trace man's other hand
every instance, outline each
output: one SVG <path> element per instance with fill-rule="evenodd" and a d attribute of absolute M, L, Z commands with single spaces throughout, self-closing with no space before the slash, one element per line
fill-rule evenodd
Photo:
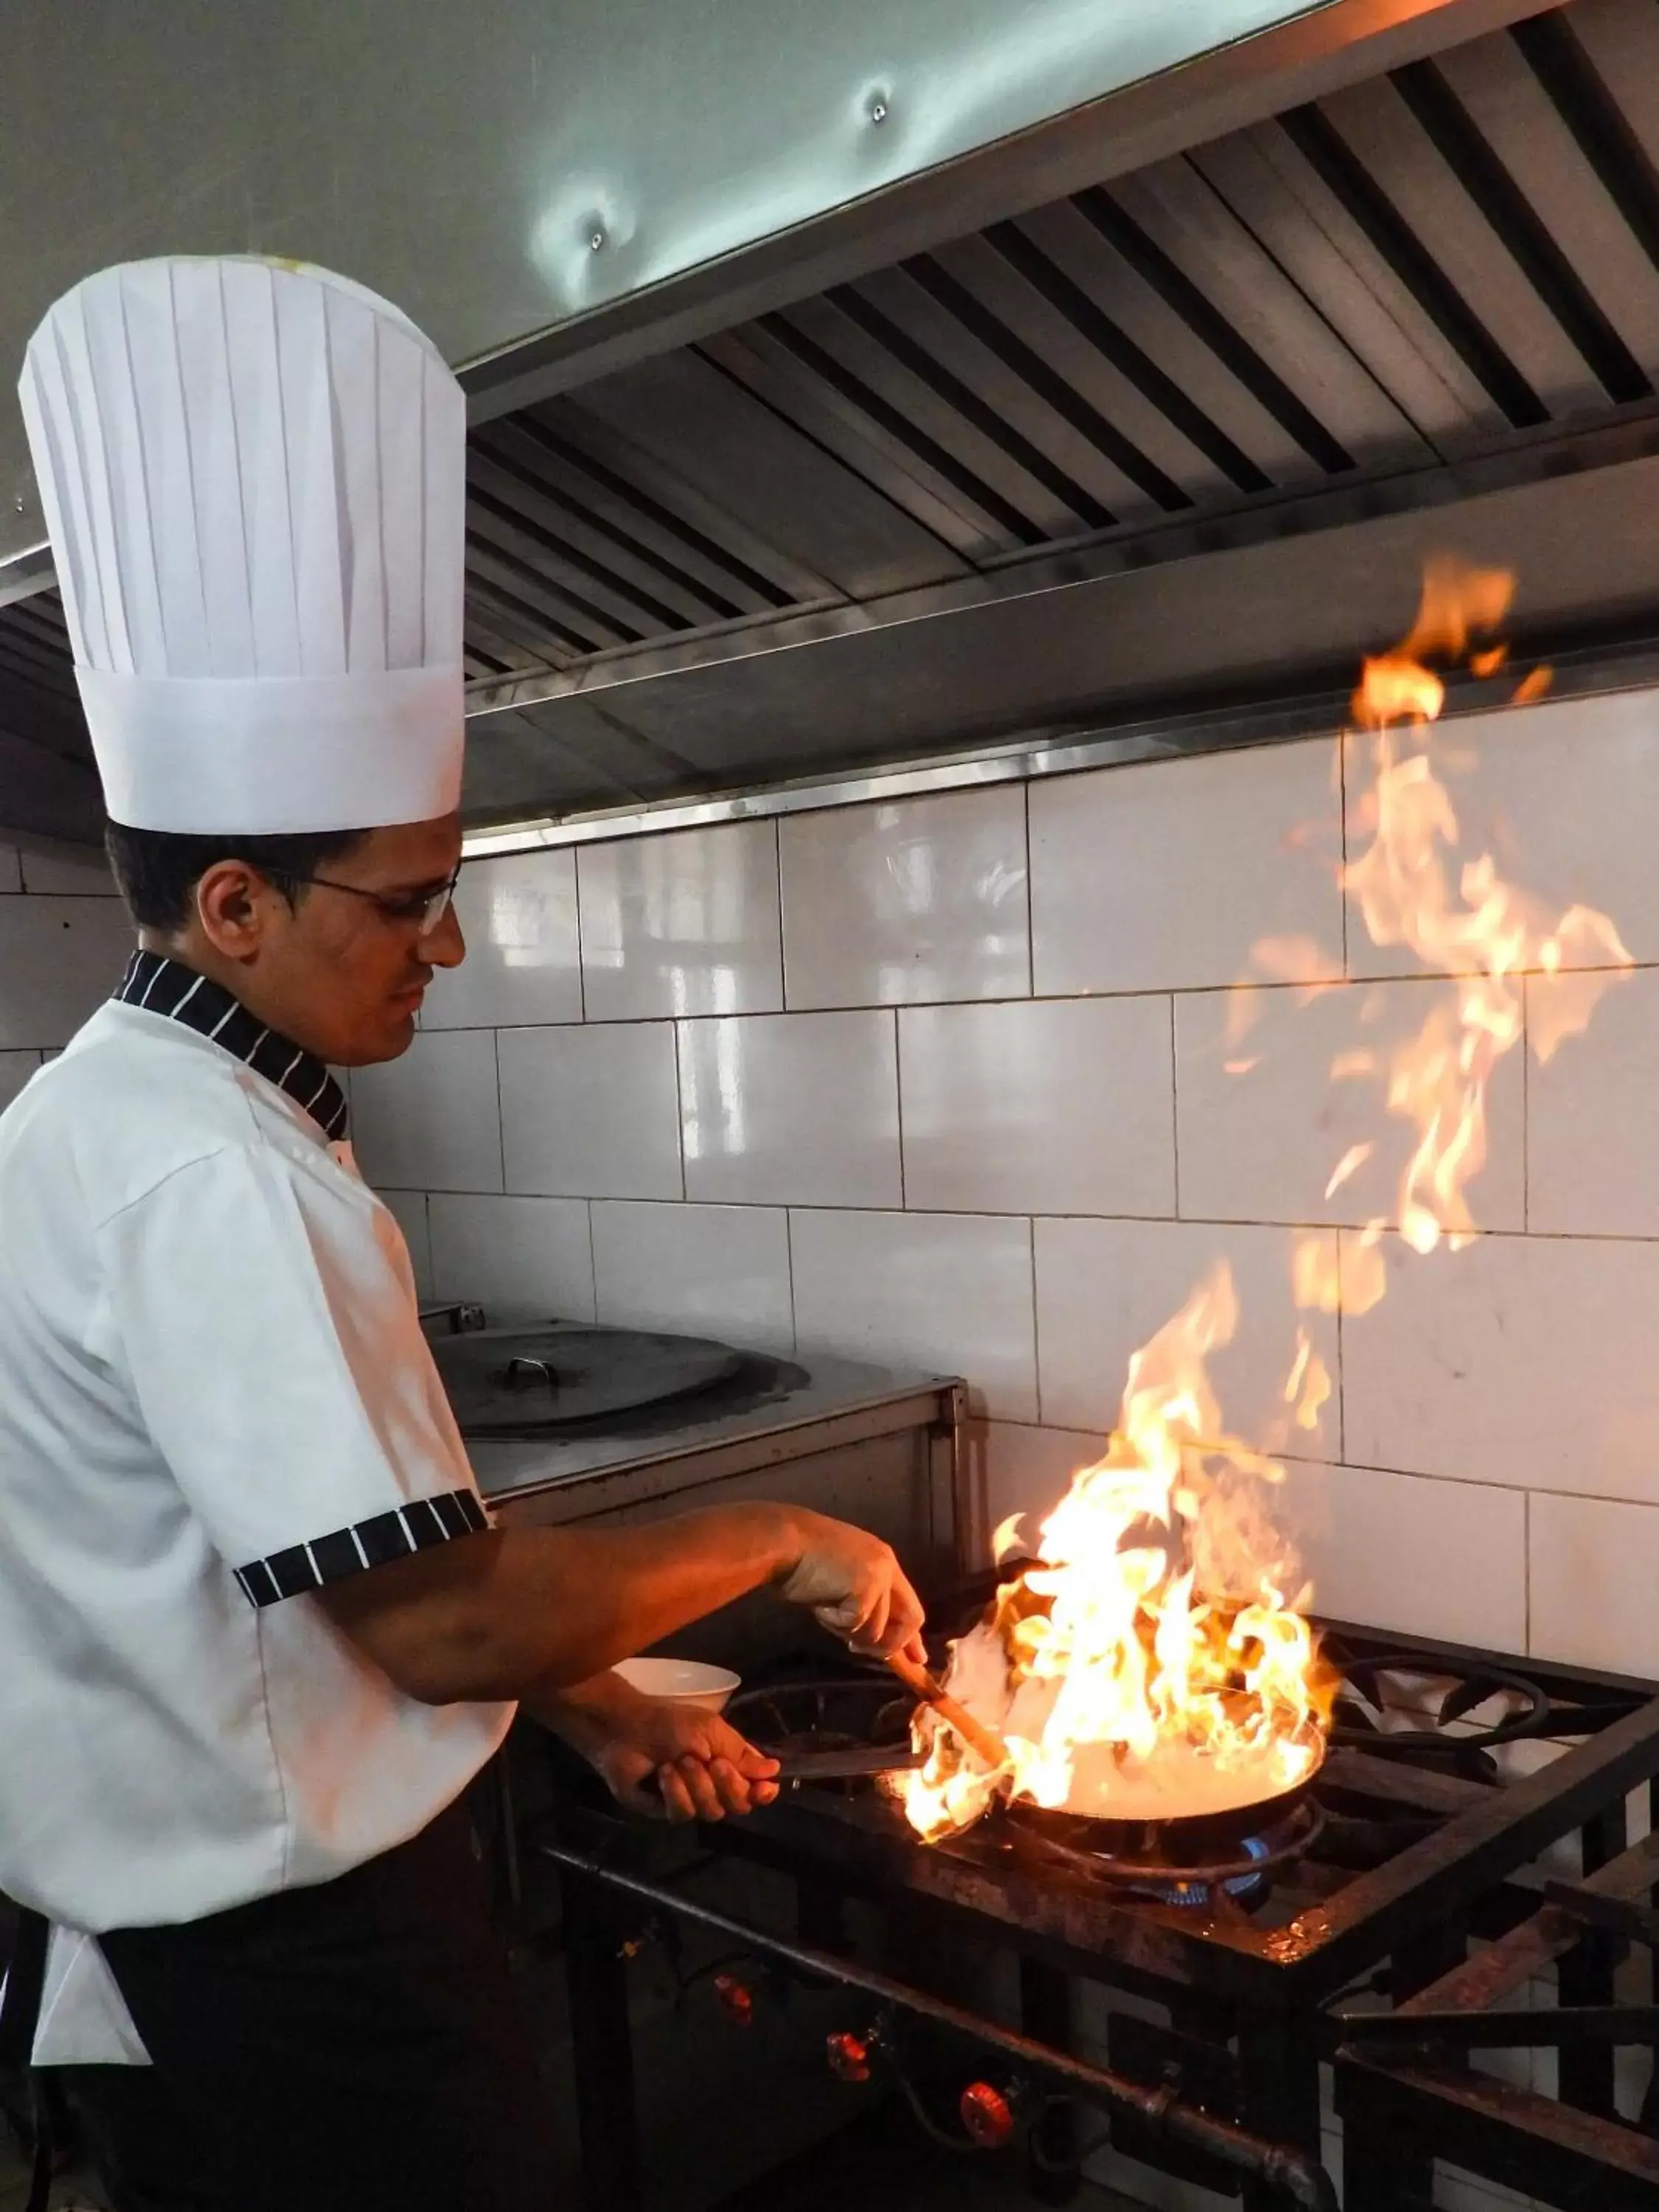
<path fill-rule="evenodd" d="M 719 1716 L 705 1709 L 667 1700 L 644 1698 L 610 1715 L 607 1737 L 586 1753 L 617 1801 L 635 1814 L 678 1823 L 721 1820 L 727 1813 L 741 1815 L 776 1798 L 778 1761 L 763 1754 Z"/>
<path fill-rule="evenodd" d="M 854 1650 L 884 1657 L 897 1652 L 924 1660 L 921 1635 L 926 1613 L 890 1546 L 866 1531 L 809 1511 L 798 1514 L 799 1553 L 778 1580 L 779 1591 L 787 1601 L 810 1607 L 820 1625 L 848 1643 Z"/>

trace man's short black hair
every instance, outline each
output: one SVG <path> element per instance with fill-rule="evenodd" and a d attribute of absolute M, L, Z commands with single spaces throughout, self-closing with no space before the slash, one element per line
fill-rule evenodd
<path fill-rule="evenodd" d="M 283 881 L 283 889 L 354 849 L 368 833 L 354 830 L 287 836 L 194 836 L 137 829 L 110 821 L 106 827 L 106 845 L 115 878 L 131 919 L 137 927 L 172 933 L 186 927 L 191 915 L 193 890 L 207 870 L 225 859 L 236 859 Z"/>

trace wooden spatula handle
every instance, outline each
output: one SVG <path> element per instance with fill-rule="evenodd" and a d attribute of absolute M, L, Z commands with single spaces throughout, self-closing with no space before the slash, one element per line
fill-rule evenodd
<path fill-rule="evenodd" d="M 988 1766 L 996 1770 L 1007 1763 L 1008 1755 L 1006 1745 L 994 1732 L 976 1719 L 921 1666 L 902 1654 L 889 1655 L 885 1663 L 915 1696 L 930 1705 Z"/>

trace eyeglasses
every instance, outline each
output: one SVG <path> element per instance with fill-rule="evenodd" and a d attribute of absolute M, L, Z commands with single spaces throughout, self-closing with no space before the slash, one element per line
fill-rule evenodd
<path fill-rule="evenodd" d="M 428 936 L 438 927 L 450 908 L 460 874 L 459 866 L 442 886 L 432 892 L 398 897 L 317 875 L 306 875 L 275 869 L 263 871 L 281 882 L 295 886 L 308 884 L 331 889 L 372 901 L 388 919 L 404 925 L 414 924 L 417 936 Z"/>

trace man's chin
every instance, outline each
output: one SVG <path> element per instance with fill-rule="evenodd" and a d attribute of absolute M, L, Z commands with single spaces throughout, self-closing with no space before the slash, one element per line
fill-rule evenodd
<path fill-rule="evenodd" d="M 350 1048 L 331 1055 L 337 1064 L 349 1066 L 370 1066 L 393 1060 L 408 1052 L 418 1029 L 414 1012 L 406 1007 L 389 1006 L 374 1032 L 366 1031 L 352 1039 Z"/>

